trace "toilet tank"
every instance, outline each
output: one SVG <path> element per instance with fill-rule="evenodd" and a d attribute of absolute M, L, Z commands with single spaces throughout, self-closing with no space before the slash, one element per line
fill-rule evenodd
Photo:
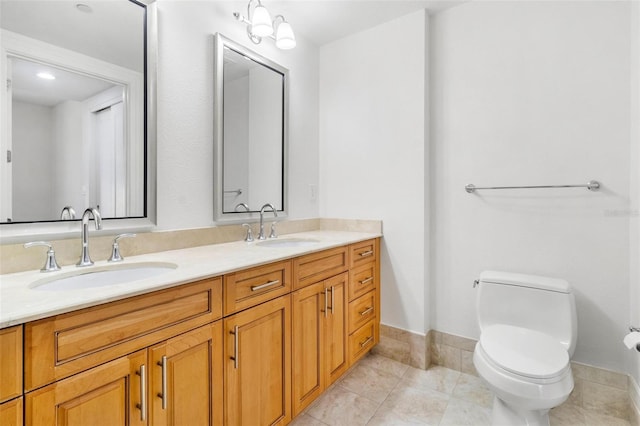
<path fill-rule="evenodd" d="M 574 296 L 571 291 L 571 287 L 568 282 L 562 279 L 504 272 L 494 271 L 485 271 L 480 275 L 477 299 L 477 311 L 478 321 L 481 331 L 488 326 L 496 324 L 507 324 L 540 331 L 557 339 L 567 350 L 571 357 L 575 349 L 577 334 L 577 319 Z"/>

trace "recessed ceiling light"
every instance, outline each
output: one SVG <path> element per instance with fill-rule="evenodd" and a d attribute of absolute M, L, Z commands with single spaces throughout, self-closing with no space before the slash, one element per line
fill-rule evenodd
<path fill-rule="evenodd" d="M 91 7 L 89 5 L 82 3 L 78 3 L 77 5 L 76 3 L 76 8 L 80 11 L 86 13 L 90 13 L 93 11 Z"/>
<path fill-rule="evenodd" d="M 46 72 L 41 72 L 37 74 L 37 77 L 47 80 L 55 80 L 55 76 L 50 73 Z"/>

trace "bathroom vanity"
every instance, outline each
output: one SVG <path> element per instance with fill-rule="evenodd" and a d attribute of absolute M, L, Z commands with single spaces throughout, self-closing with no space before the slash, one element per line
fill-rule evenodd
<path fill-rule="evenodd" d="M 3 275 L 0 341 L 0 425 L 207 425 L 260 425 L 287 424 L 379 341 L 380 235 L 349 232 L 309 232 L 319 243 L 309 247 L 260 247 L 258 243 L 230 243 L 138 256 L 124 262 L 174 261 L 178 268 L 161 276 L 138 281 L 122 291 L 106 288 L 84 291 L 86 296 L 39 293 L 28 282 L 37 276 L 34 272 Z M 10 298 L 23 306 L 23 315 L 18 308 L 5 311 Z M 100 296 L 109 303 L 90 300 Z M 60 306 L 60 299 L 67 299 L 67 307 Z M 40 304 L 37 297 L 52 299 Z"/>

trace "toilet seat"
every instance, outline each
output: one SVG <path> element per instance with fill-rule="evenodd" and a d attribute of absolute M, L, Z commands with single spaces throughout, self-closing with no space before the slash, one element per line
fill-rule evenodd
<path fill-rule="evenodd" d="M 543 381 L 561 376 L 570 368 L 568 352 L 558 341 L 543 333 L 534 330 L 503 324 L 497 324 L 484 328 L 481 334 L 479 344 L 489 361 L 496 366 L 514 375 L 530 379 L 534 382 Z"/>

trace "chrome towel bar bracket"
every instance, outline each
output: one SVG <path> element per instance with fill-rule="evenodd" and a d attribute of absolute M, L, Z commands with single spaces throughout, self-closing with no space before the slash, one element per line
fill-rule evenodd
<path fill-rule="evenodd" d="M 473 193 L 477 190 L 481 190 L 510 189 L 533 189 L 560 188 L 586 188 L 591 191 L 597 191 L 601 186 L 599 182 L 594 180 L 591 180 L 585 184 L 553 185 L 544 185 L 522 186 L 509 186 L 487 187 L 477 187 L 473 184 L 469 184 L 465 186 L 466 193 Z"/>

